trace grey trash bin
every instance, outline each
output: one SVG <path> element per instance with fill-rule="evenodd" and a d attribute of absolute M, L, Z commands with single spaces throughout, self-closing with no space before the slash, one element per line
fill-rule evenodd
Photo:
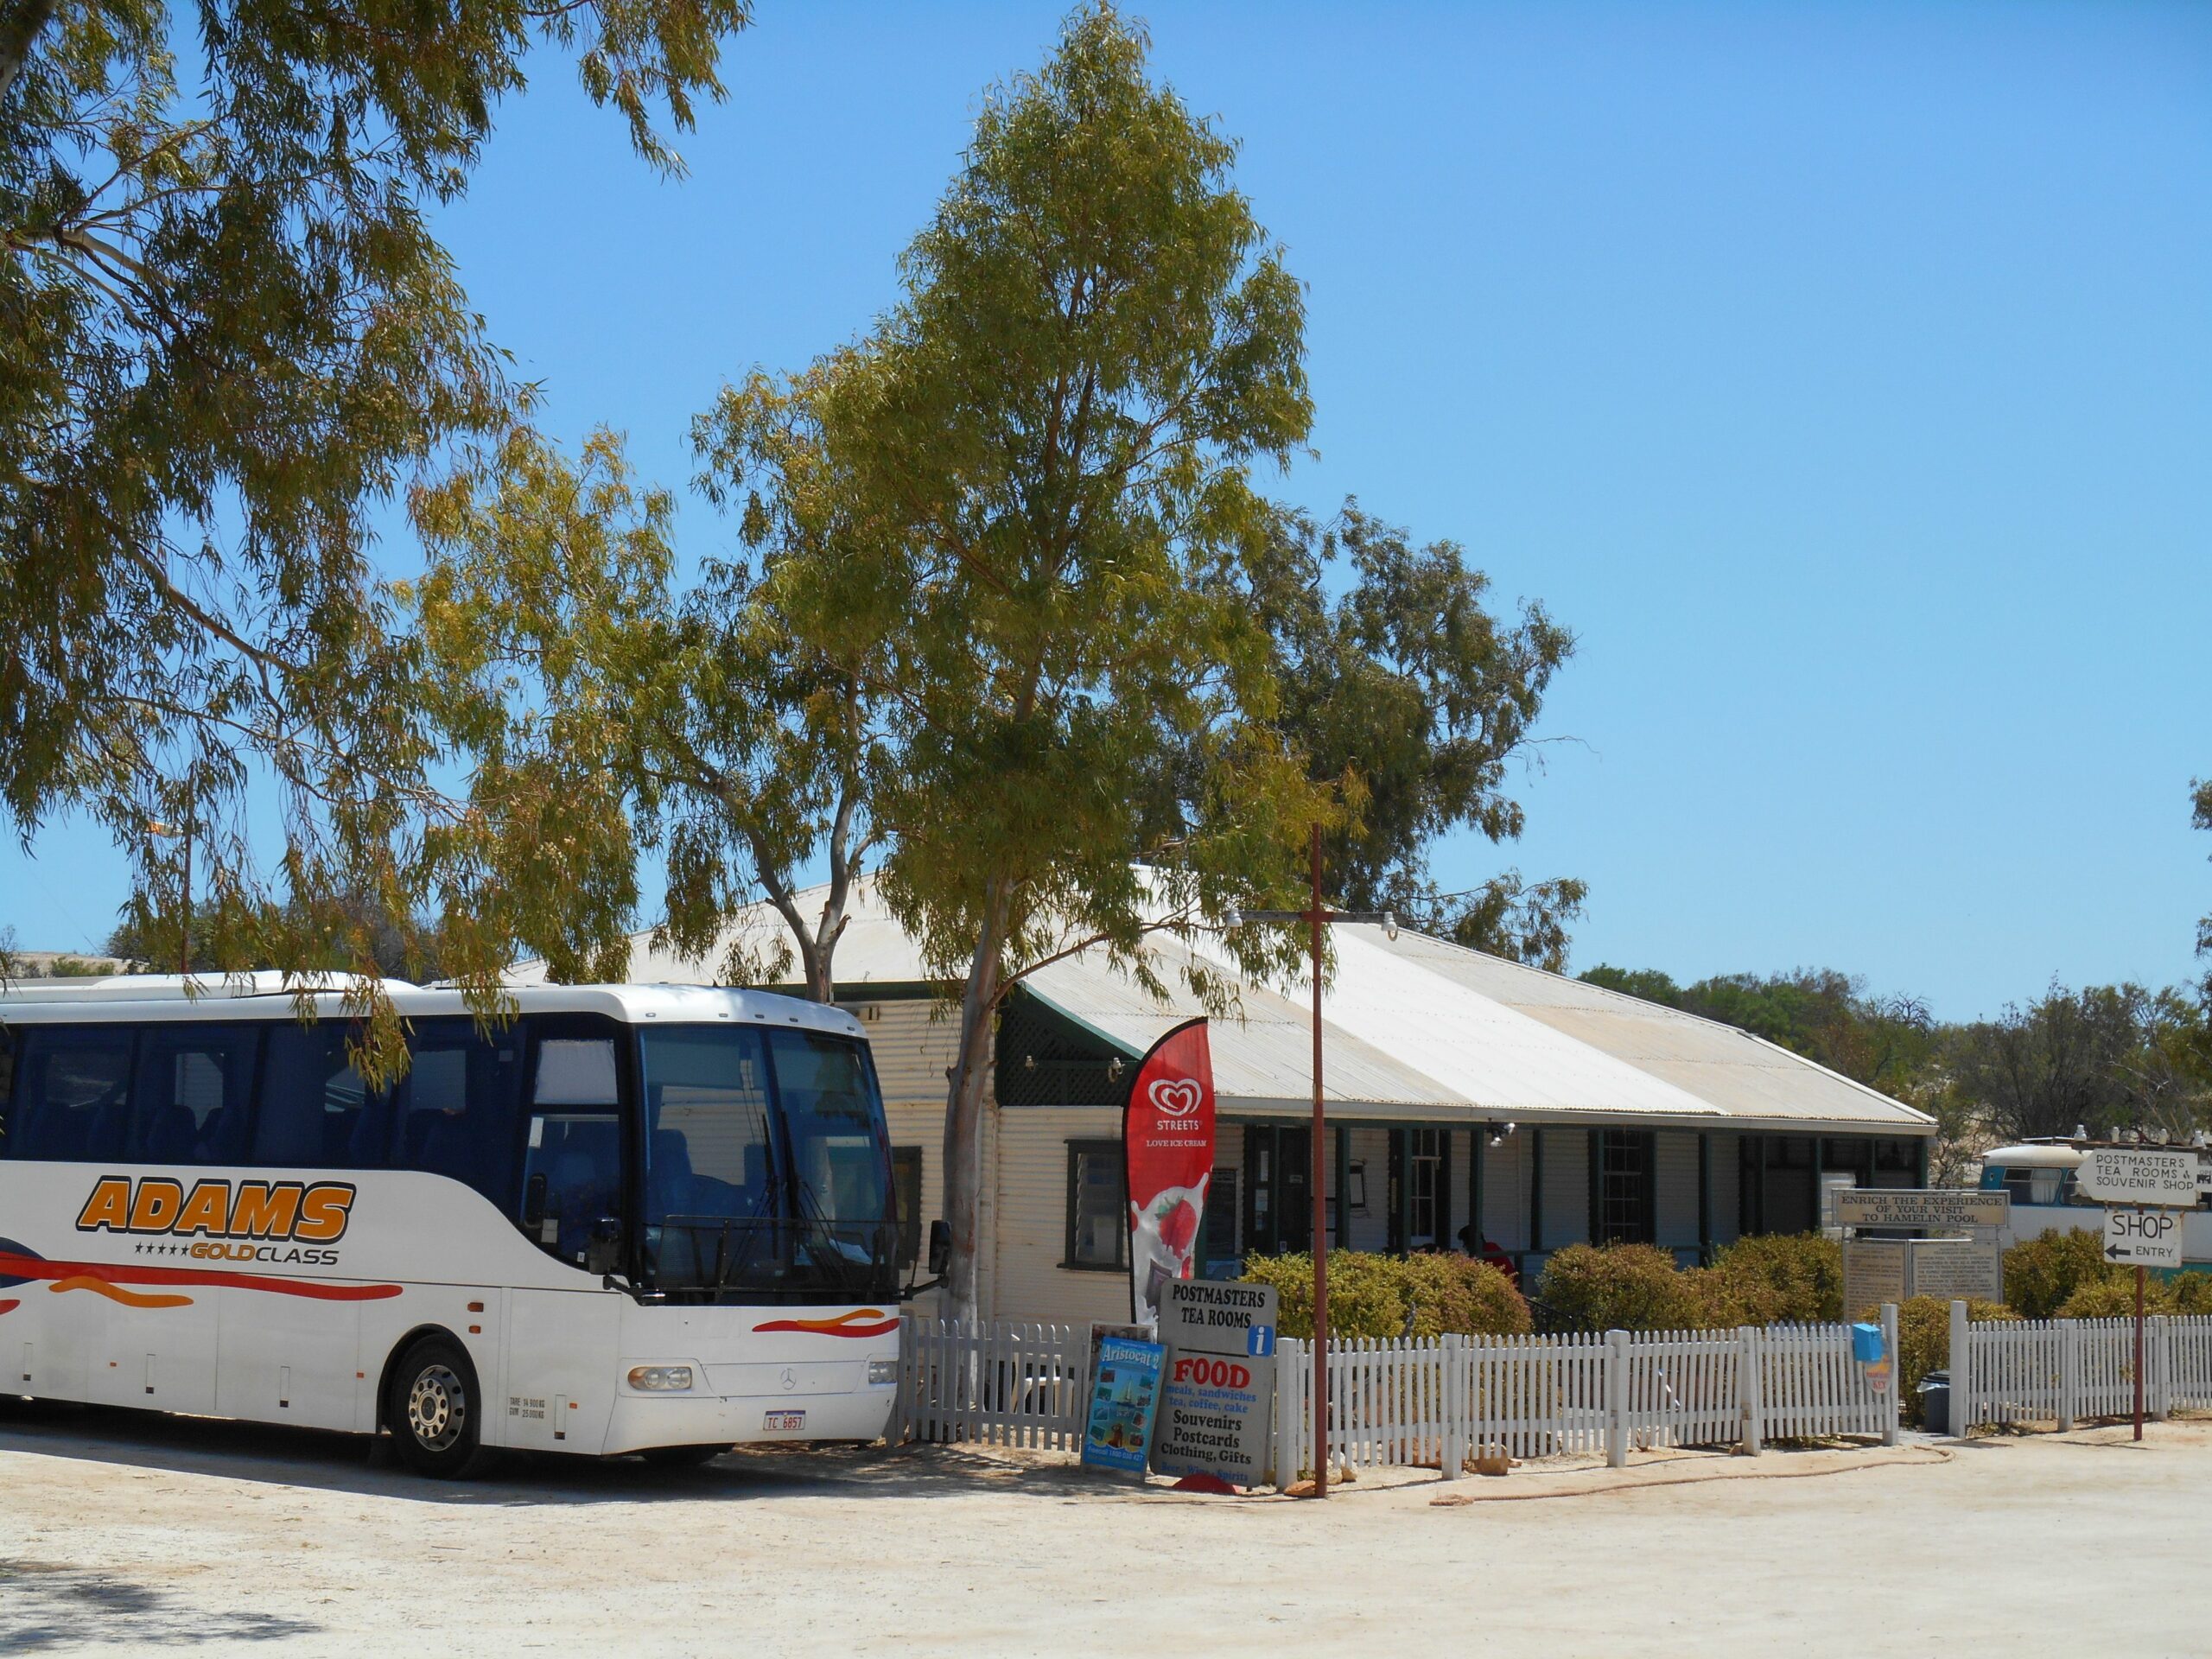
<path fill-rule="evenodd" d="M 1921 1404 L 1923 1429 L 1930 1433 L 1950 1434 L 1949 1380 L 1948 1370 L 1936 1370 L 1926 1374 L 1919 1383 L 1917 1392 Z"/>

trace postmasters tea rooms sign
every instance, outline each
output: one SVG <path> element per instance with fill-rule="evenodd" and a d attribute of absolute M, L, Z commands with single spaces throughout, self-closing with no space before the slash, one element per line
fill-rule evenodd
<path fill-rule="evenodd" d="M 1153 1467 L 1164 1474 L 1212 1473 L 1235 1484 L 1249 1486 L 1264 1478 L 1274 1380 L 1277 1293 L 1272 1286 L 1208 1281 L 1185 1281 L 1166 1284 L 1160 1310 L 1160 1337 L 1167 1350 L 1160 1407 L 1154 1442 Z"/>

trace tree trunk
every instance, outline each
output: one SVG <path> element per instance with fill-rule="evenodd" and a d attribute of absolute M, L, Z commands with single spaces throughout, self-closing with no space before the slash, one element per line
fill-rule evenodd
<path fill-rule="evenodd" d="M 952 1318 L 964 1319 L 976 1313 L 982 1126 L 985 1086 L 988 1079 L 993 1034 L 992 1017 L 1002 989 L 1001 955 L 1010 905 L 1004 885 L 995 880 L 987 891 L 985 913 L 963 998 L 957 1056 L 950 1077 L 943 1154 L 945 1217 L 952 1237 L 946 1285 Z"/>
<path fill-rule="evenodd" d="M 0 5 L 0 99 L 4 99 L 29 56 L 35 40 L 49 21 L 54 9 L 54 0 L 14 0 L 13 3 Z"/>

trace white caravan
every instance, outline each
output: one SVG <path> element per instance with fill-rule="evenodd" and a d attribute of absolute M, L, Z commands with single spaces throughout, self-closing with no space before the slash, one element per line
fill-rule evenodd
<path fill-rule="evenodd" d="M 515 991 L 512 1023 L 480 1030 L 457 992 L 389 986 L 410 1032 L 411 1070 L 391 1088 L 370 1087 L 348 1060 L 340 986 L 315 996 L 321 1018 L 304 1021 L 275 975 L 228 982 L 143 976 L 0 988 L 0 1389 L 36 1396 L 391 1435 L 403 1461 L 429 1476 L 461 1474 L 486 1446 L 694 1460 L 741 1441 L 872 1439 L 883 1431 L 898 1378 L 898 1231 L 880 1092 L 859 1022 L 833 1007 L 748 991 L 660 987 L 533 988 Z"/>

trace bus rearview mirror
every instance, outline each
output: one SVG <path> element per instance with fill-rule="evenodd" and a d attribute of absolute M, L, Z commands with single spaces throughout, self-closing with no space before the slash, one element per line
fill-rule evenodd
<path fill-rule="evenodd" d="M 526 1184 L 522 1209 L 522 1219 L 524 1228 L 534 1236 L 543 1220 L 547 1192 L 547 1175 L 541 1172 L 531 1174 Z"/>
<path fill-rule="evenodd" d="M 620 1265 L 623 1230 L 619 1218 L 603 1215 L 592 1224 L 588 1238 L 585 1265 L 588 1272 L 601 1274 L 613 1273 Z"/>
<path fill-rule="evenodd" d="M 952 1240 L 949 1224 L 942 1218 L 931 1223 L 928 1256 L 928 1272 L 933 1277 L 942 1277 L 949 1269 Z"/>

